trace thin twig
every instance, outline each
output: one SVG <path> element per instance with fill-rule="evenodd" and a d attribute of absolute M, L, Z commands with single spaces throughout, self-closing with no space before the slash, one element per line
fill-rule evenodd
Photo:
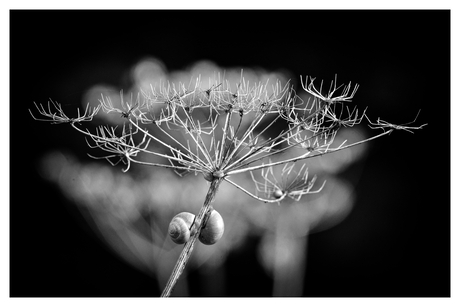
<path fill-rule="evenodd" d="M 299 161 L 307 158 L 311 158 L 335 152 L 352 147 L 362 144 L 383 136 L 392 133 L 393 129 L 386 131 L 382 133 L 366 139 L 344 146 L 340 146 L 337 148 L 331 149 L 324 153 L 320 153 L 312 155 L 309 155 L 310 151 L 305 154 L 288 159 L 264 164 L 251 167 L 242 168 L 233 170 L 226 172 L 226 175 L 232 175 L 245 172 L 250 171 L 271 167 L 278 165 Z"/>

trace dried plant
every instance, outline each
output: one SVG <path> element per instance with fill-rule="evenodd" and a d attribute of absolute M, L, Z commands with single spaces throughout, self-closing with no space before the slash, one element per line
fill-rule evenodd
<path fill-rule="evenodd" d="M 195 223 L 201 231 L 212 209 L 211 204 L 221 183 L 225 181 L 252 197 L 263 202 L 282 202 L 286 197 L 298 202 L 304 195 L 321 192 L 326 182 L 317 183 L 317 177 L 309 174 L 306 164 L 299 166 L 295 162 L 339 151 L 389 134 L 396 129 L 412 132 L 426 125 L 412 126 L 416 119 L 408 124 L 398 125 L 379 119 L 375 122 L 370 121 L 364 111 L 360 113 L 350 105 L 359 85 L 338 84 L 336 77 L 331 83 L 327 91 L 323 90 L 323 82 L 315 83 L 315 79 L 307 77 L 302 82 L 302 88 L 311 98 L 303 101 L 289 82 L 283 85 L 280 81 L 252 84 L 244 79 L 243 72 L 238 83 L 233 85 L 223 76 L 216 74 L 204 88 L 200 76 L 187 85 L 166 83 L 154 86 L 129 101 L 124 101 L 122 92 L 121 108 L 115 107 L 110 98 L 102 96 L 96 109 L 88 107 L 74 118 L 69 118 L 59 103 L 51 101 L 45 106 L 34 104 L 41 117 L 32 116 L 37 120 L 58 124 L 67 123 L 86 136 L 89 147 L 104 153 L 90 156 L 96 159 L 105 159 L 112 165 L 123 163 L 126 167 L 122 170 L 127 172 L 132 164 L 170 168 L 181 176 L 191 173 L 200 174 L 211 184 L 200 211 L 195 218 Z M 363 120 L 367 121 L 371 129 L 382 129 L 376 135 L 353 143 L 344 142 L 337 145 L 334 141 L 338 131 L 361 124 Z M 169 296 L 186 265 L 200 231 L 196 231 L 186 243 L 162 295 Z M 107 113 L 115 113 L 125 120 L 122 127 L 100 126 L 93 131 L 82 127 L 83 122 L 90 121 L 102 110 Z M 255 185 L 255 190 L 251 191 L 237 183 L 233 178 L 238 174 L 249 172 Z M 298 148 L 295 156 L 282 155 L 293 148 Z M 267 132 L 274 129 L 279 129 L 275 137 Z M 177 130 L 183 132 L 178 137 Z"/>

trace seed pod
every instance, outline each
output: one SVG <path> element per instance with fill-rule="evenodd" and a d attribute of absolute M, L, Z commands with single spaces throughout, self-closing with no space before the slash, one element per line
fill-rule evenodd
<path fill-rule="evenodd" d="M 213 172 L 213 177 L 217 178 L 221 178 L 224 177 L 224 172 L 220 170 L 216 170 L 218 171 Z"/>
<path fill-rule="evenodd" d="M 198 238 L 203 244 L 207 245 L 211 245 L 216 243 L 222 236 L 224 232 L 224 222 L 222 217 L 216 210 L 212 210 L 212 211 L 204 227 L 201 231 Z"/>
<path fill-rule="evenodd" d="M 183 244 L 187 242 L 191 236 L 195 234 L 196 228 L 196 222 L 190 230 L 190 228 L 195 219 L 195 215 L 191 213 L 187 212 L 181 212 L 174 217 L 170 223 L 168 231 L 171 238 L 175 243 L 179 244 Z"/>
<path fill-rule="evenodd" d="M 224 172 L 220 170 L 217 170 L 213 172 L 203 172 L 203 176 L 207 181 L 212 182 L 215 178 L 219 179 L 223 177 L 224 177 Z"/>

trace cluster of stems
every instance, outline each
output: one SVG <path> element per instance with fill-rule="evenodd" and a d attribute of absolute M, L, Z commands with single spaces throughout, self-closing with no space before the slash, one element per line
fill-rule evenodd
<path fill-rule="evenodd" d="M 350 105 L 359 85 L 339 84 L 335 78 L 324 91 L 322 82 L 315 84 L 315 78 L 301 78 L 302 89 L 311 98 L 302 100 L 289 82 L 283 85 L 280 81 L 250 84 L 242 74 L 237 84 L 232 84 L 218 73 L 204 88 L 200 76 L 187 85 L 166 83 L 151 87 L 148 92 L 142 91 L 136 97 L 126 101 L 121 93 L 121 103 L 115 106 L 110 97 L 101 96 L 100 103 L 95 109 L 89 107 L 72 118 L 67 116 L 59 103 L 50 101 L 45 105 L 35 105 L 40 117 L 31 113 L 34 119 L 59 124 L 69 124 L 79 132 L 85 135 L 89 147 L 102 154 L 90 154 L 94 159 L 106 159 L 111 165 L 124 164 L 123 172 L 128 171 L 132 164 L 170 168 L 181 176 L 192 173 L 202 175 L 210 184 L 204 203 L 195 220 L 199 230 L 204 224 L 219 185 L 225 181 L 252 197 L 263 202 L 280 202 L 287 197 L 298 202 L 303 195 L 320 192 L 326 182 L 316 185 L 316 176 L 309 176 L 305 161 L 314 157 L 335 152 L 358 145 L 388 134 L 395 130 L 405 130 L 411 132 L 424 126 L 410 126 L 414 121 L 399 126 L 379 119 L 373 123 L 366 115 Z M 368 138 L 352 143 L 335 144 L 334 140 L 339 130 L 360 124 L 365 119 L 371 129 L 378 129 L 378 133 Z M 185 245 L 162 295 L 169 296 L 187 263 L 199 234 L 198 230 Z M 121 127 L 102 125 L 91 129 L 82 127 L 84 123 L 92 120 L 101 110 L 107 113 L 114 113 L 125 120 Z M 255 188 L 251 191 L 232 179 L 235 175 L 250 172 Z M 296 155 L 283 158 L 283 154 L 297 147 Z M 275 166 L 282 166 L 279 174 L 274 171 Z M 145 159 L 150 155 L 155 159 Z M 299 167 L 297 161 L 304 163 Z"/>

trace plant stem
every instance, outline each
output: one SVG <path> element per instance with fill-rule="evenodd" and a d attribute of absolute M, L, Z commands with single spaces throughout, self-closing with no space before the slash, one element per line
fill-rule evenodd
<path fill-rule="evenodd" d="M 190 257 L 194 247 L 196 241 L 201 231 L 201 230 L 210 214 L 212 208 L 211 203 L 215 197 L 218 188 L 223 179 L 224 178 L 215 178 L 211 183 L 208 191 L 203 205 L 200 210 L 199 214 L 196 216 L 195 221 L 197 223 L 199 231 L 196 231 L 194 235 L 190 237 L 189 241 L 185 244 L 183 249 L 178 259 L 164 290 L 161 295 L 161 297 L 169 297 L 173 291 L 174 287 L 183 271 Z"/>
<path fill-rule="evenodd" d="M 322 152 L 317 154 L 309 155 L 310 151 L 305 154 L 288 159 L 269 163 L 254 166 L 250 167 L 244 167 L 226 172 L 226 175 L 232 175 L 245 172 L 250 171 L 271 167 L 292 162 L 296 162 L 307 158 L 311 158 L 324 155 L 329 154 L 359 145 L 389 134 L 395 129 L 393 128 L 374 136 L 354 143 L 336 148 L 331 149 L 326 152 Z M 253 162 L 252 161 L 242 166 L 245 166 Z"/>

